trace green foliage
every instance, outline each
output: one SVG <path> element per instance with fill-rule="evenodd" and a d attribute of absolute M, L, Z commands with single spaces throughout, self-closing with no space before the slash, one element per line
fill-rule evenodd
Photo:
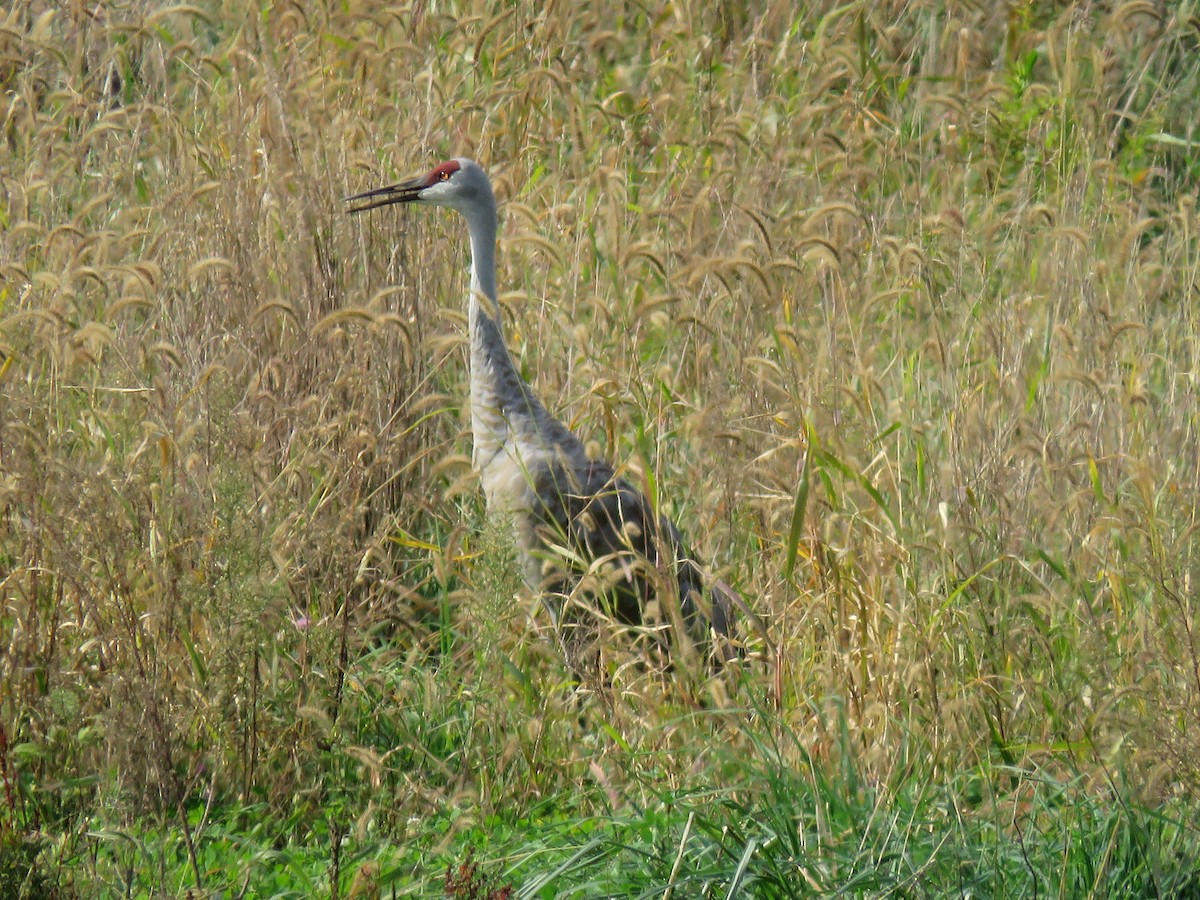
<path fill-rule="evenodd" d="M 0 831 L 0 896 L 17 900 L 54 900 L 71 896 L 57 881 L 47 869 L 46 863 L 38 857 L 46 843 L 36 835 L 18 833 L 3 827 Z"/>
<path fill-rule="evenodd" d="M 0 172 L 0 751 L 3 890 L 108 894 L 428 894 L 453 884 L 460 895 L 792 896 L 800 893 L 1195 896 L 1200 692 L 1196 626 L 1200 231 L 1196 203 L 1200 68 L 1196 4 L 674 3 L 658 7 L 334 2 L 278 5 L 98 3 L 82 11 L 36 0 L 14 7 L 0 32 Z M 486 163 L 502 197 L 500 277 L 508 340 L 535 389 L 587 442 L 635 475 L 764 621 L 744 667 L 704 681 L 649 672 L 612 642 L 607 695 L 574 691 L 542 609 L 519 588 L 505 522 L 486 523 L 465 440 L 461 223 L 389 212 L 349 219 L 339 198 L 461 153 Z"/>

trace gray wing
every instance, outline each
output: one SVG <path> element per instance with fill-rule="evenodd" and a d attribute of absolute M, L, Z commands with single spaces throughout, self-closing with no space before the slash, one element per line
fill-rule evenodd
<path fill-rule="evenodd" d="M 705 643 L 709 624 L 719 635 L 730 637 L 732 610 L 727 591 L 718 581 L 706 598 L 703 574 L 676 526 L 664 515 L 655 516 L 649 500 L 627 480 L 617 476 L 612 466 L 602 460 L 589 460 L 582 468 L 556 463 L 535 476 L 535 520 L 548 556 L 556 546 L 567 550 L 565 564 L 547 566 L 549 574 L 544 590 L 566 595 L 583 574 L 598 568 L 604 573 L 604 601 L 614 619 L 628 625 L 645 625 L 646 607 L 651 601 L 678 602 L 681 618 L 694 640 Z M 678 598 L 657 597 L 657 585 L 673 582 Z"/>

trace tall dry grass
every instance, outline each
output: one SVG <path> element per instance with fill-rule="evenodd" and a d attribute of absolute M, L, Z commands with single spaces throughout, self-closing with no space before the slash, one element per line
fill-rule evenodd
<path fill-rule="evenodd" d="M 246 10 L 235 4 L 17 4 L 0 30 L 0 75 L 4 88 L 0 325 L 0 577 L 3 593 L 0 710 L 16 812 L 30 820 L 85 810 L 99 792 L 138 807 L 182 809 L 198 797 L 264 798 L 283 811 L 330 802 L 329 747 L 364 786 L 357 803 L 403 828 L 404 815 L 465 796 L 486 809 L 592 784 L 609 801 L 703 771 L 716 720 L 678 720 L 676 701 L 639 682 L 581 747 L 561 665 L 537 634 L 468 471 L 463 356 L 464 241 L 460 222 L 390 212 L 348 219 L 338 198 L 457 154 L 477 156 L 492 171 L 504 202 L 499 276 L 512 347 L 540 395 L 604 455 L 639 466 L 697 547 L 769 623 L 776 649 L 727 686 L 728 703 L 759 707 L 818 757 L 833 753 L 844 727 L 874 773 L 914 770 L 940 778 L 968 767 L 1028 760 L 1104 774 L 1120 767 L 1153 793 L 1196 784 L 1200 677 L 1196 641 L 1197 383 L 1196 8 L 1183 1 L 1163 6 L 1022 4 L 994 11 L 916 3 L 626 6 L 321 3 Z M 588 769 L 609 734 L 630 754 Z"/>

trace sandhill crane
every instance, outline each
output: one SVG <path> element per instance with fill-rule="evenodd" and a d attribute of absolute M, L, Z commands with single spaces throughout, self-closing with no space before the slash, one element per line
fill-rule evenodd
<path fill-rule="evenodd" d="M 348 197 L 351 214 L 402 202 L 454 208 L 466 218 L 472 261 L 468 305 L 470 401 L 473 438 L 472 465 L 481 477 L 489 512 L 513 516 L 524 579 L 531 589 L 546 596 L 567 658 L 578 671 L 587 643 L 582 637 L 596 634 L 595 617 L 609 618 L 625 626 L 644 627 L 655 636 L 655 646 L 668 647 L 664 632 L 682 625 L 693 645 L 708 646 L 715 635 L 715 659 L 726 660 L 736 654 L 731 636 L 731 606 L 743 604 L 723 582 L 705 578 L 675 525 L 666 516 L 657 514 L 644 494 L 605 461 L 589 458 L 581 441 L 543 406 L 517 371 L 502 336 L 497 299 L 495 264 L 497 208 L 492 185 L 482 166 L 471 160 L 457 157 L 441 164 L 424 176 Z"/>

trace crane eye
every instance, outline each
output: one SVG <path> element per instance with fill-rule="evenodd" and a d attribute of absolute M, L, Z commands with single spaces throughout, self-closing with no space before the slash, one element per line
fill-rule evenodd
<path fill-rule="evenodd" d="M 448 181 L 450 177 L 450 173 L 446 171 L 442 171 L 438 173 L 438 177 L 439 181 Z"/>

